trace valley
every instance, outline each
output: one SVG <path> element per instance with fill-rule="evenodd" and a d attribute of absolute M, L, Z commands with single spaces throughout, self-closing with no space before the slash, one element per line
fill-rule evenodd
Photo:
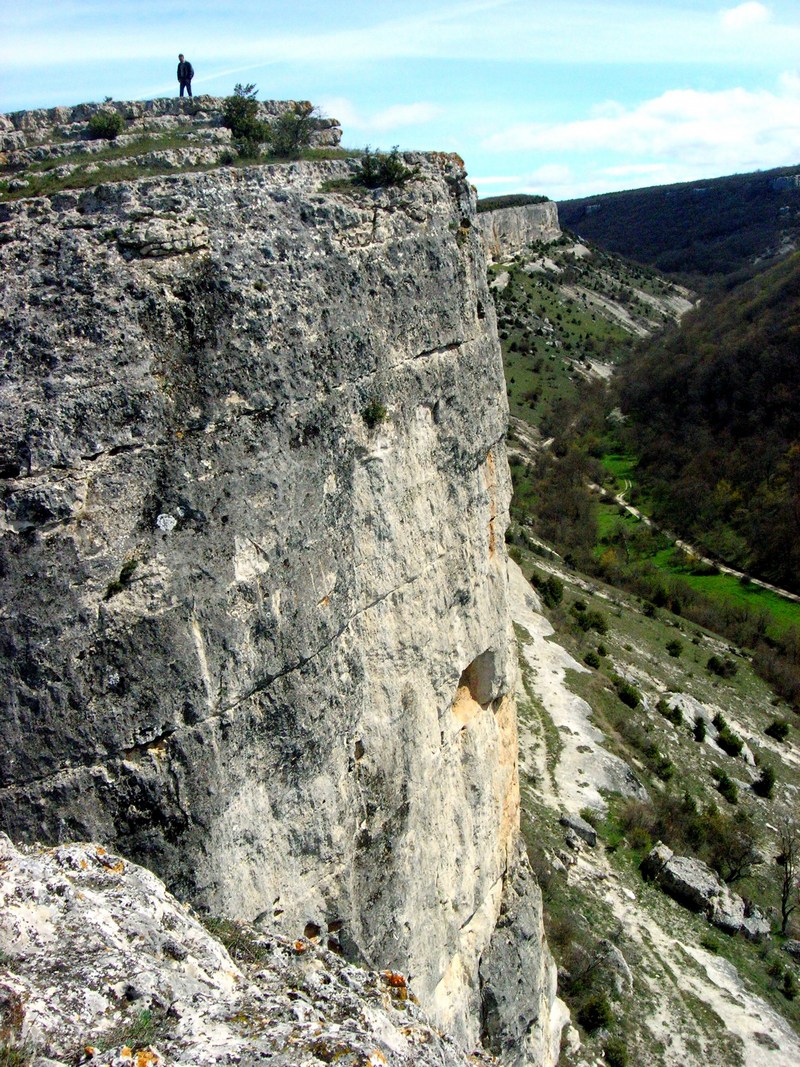
<path fill-rule="evenodd" d="M 797 597 L 746 577 L 657 527 L 628 442 L 614 379 L 635 357 L 636 340 L 674 330 L 698 298 L 664 277 L 567 234 L 490 266 L 511 411 L 509 450 L 514 486 L 509 552 L 520 568 L 512 576 L 512 605 L 520 655 L 520 761 L 524 833 L 544 895 L 547 935 L 559 965 L 559 991 L 570 1007 L 574 1026 L 563 1037 L 561 1064 L 584 1065 L 598 1061 L 660 1065 L 760 1064 L 789 1067 L 800 1058 L 797 966 L 783 949 L 784 937 L 756 938 L 721 932 L 643 878 L 640 867 L 657 840 L 667 840 L 677 855 L 701 857 L 730 877 L 733 890 L 780 928 L 782 827 L 796 827 L 800 795 L 800 751 L 795 690 L 770 685 L 764 641 L 779 649 L 800 627 Z M 731 867 L 731 853 L 712 844 L 729 838 L 751 855 L 741 875 Z M 565 816 L 583 823 L 583 830 L 564 829 Z M 594 845 L 583 836 L 594 827 Z"/>

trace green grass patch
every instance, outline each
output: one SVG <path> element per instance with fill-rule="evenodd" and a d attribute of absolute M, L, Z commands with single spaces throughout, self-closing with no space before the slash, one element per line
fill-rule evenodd
<path fill-rule="evenodd" d="M 621 486 L 626 481 L 632 480 L 638 463 L 638 457 L 629 452 L 612 452 L 602 456 L 600 462 L 605 469 Z"/>
<path fill-rule="evenodd" d="M 174 135 L 169 138 L 145 139 L 135 145 L 113 147 L 91 155 L 74 155 L 68 160 L 45 161 L 25 172 L 26 188 L 9 190 L 9 174 L 0 183 L 0 202 L 50 195 L 66 190 L 79 190 L 105 184 L 180 173 L 200 173 L 226 166 L 241 168 L 257 165 L 280 164 L 290 162 L 280 157 L 266 155 L 258 159 L 233 158 L 228 162 L 196 163 L 174 166 L 165 164 L 151 165 L 130 158 L 135 153 L 142 155 L 154 150 L 194 146 L 203 147 L 203 143 L 181 140 Z M 300 158 L 308 161 L 331 160 L 357 157 L 360 153 L 336 148 L 306 148 L 300 154 Z M 51 172 L 67 161 L 80 163 L 70 175 L 57 175 Z M 97 162 L 114 162 L 118 165 L 94 170 L 87 169 Z M 220 153 L 224 152 L 224 146 L 220 146 Z"/>
<path fill-rule="evenodd" d="M 621 566 L 641 566 L 654 568 L 666 577 L 677 579 L 709 601 L 722 609 L 743 609 L 768 619 L 766 631 L 769 637 L 777 639 L 793 629 L 800 630 L 800 604 L 779 595 L 753 582 L 744 582 L 737 577 L 719 572 L 689 557 L 668 540 L 666 534 L 657 531 L 617 505 L 601 502 L 597 508 L 597 535 L 593 555 L 599 561 L 610 546 L 615 546 Z M 621 471 L 629 469 L 623 457 L 616 468 Z"/>
<path fill-rule="evenodd" d="M 585 382 L 593 358 L 614 363 L 625 358 L 632 344 L 632 336 L 612 321 L 591 310 L 585 302 L 574 298 L 561 288 L 562 276 L 555 272 L 526 272 L 519 263 L 491 267 L 490 277 L 507 271 L 511 279 L 505 289 L 494 291 L 511 413 L 548 433 L 558 430 L 558 414 L 576 399 Z M 531 256 L 563 257 L 565 263 L 564 274 L 576 270 L 575 259 L 548 245 L 532 249 Z M 581 270 L 590 271 L 585 264 Z"/>
<path fill-rule="evenodd" d="M 179 173 L 203 172 L 218 166 L 218 164 L 198 164 L 181 167 L 162 165 L 143 166 L 138 163 L 129 163 L 121 162 L 116 166 L 91 172 L 81 169 L 68 176 L 44 175 L 30 179 L 26 188 L 10 190 L 7 182 L 0 182 L 0 201 L 5 201 L 52 195 L 61 191 L 86 189 L 112 183 Z"/>
<path fill-rule="evenodd" d="M 158 136 L 145 136 L 125 145 L 112 145 L 99 151 L 90 153 L 67 151 L 63 156 L 31 163 L 24 168 L 27 174 L 46 173 L 68 163 L 83 164 L 89 165 L 94 162 L 124 159 L 154 151 L 176 150 L 190 146 L 204 147 L 206 142 L 190 141 L 188 134 L 173 134 Z M 12 168 L 5 167 L 0 170 L 5 175 L 12 173 Z"/>

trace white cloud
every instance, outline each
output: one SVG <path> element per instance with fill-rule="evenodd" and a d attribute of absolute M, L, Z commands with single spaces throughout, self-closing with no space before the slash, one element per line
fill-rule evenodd
<path fill-rule="evenodd" d="M 395 105 L 373 115 L 370 121 L 370 127 L 379 130 L 386 130 L 394 128 L 424 124 L 433 121 L 443 113 L 443 109 L 436 105 L 424 102 Z"/>
<path fill-rule="evenodd" d="M 749 91 L 739 88 L 715 92 L 674 89 L 634 107 L 562 124 L 519 124 L 484 140 L 483 147 L 492 151 L 539 151 L 551 153 L 582 153 L 603 152 L 637 161 L 637 164 L 676 163 L 702 168 L 713 165 L 720 174 L 729 169 L 758 169 L 795 162 L 800 144 L 800 109 L 797 102 L 798 79 L 790 74 L 782 79 L 779 92 Z"/>
<path fill-rule="evenodd" d="M 522 175 L 475 176 L 470 173 L 470 181 L 478 188 L 480 197 L 490 195 L 493 188 L 512 185 L 516 193 L 544 194 L 553 199 L 565 198 L 574 194 L 570 191 L 576 187 L 576 178 L 571 168 L 563 164 L 547 164 L 529 173 Z"/>
<path fill-rule="evenodd" d="M 528 186 L 532 184 L 538 187 L 540 192 L 542 186 L 561 186 L 567 183 L 574 182 L 575 178 L 571 167 L 567 165 L 554 163 L 541 166 L 525 177 Z"/>
<path fill-rule="evenodd" d="M 2 24 L 6 33 L 0 48 L 0 61 L 11 69 L 98 62 L 118 63 L 160 59 L 173 49 L 165 41 L 181 42 L 187 54 L 210 63 L 316 64 L 324 67 L 412 58 L 571 63 L 646 62 L 759 63 L 767 59 L 787 64 L 797 52 L 800 30 L 794 19 L 784 26 L 770 20 L 769 8 L 754 0 L 717 12 L 704 10 L 702 5 L 642 4 L 640 0 L 608 0 L 602 5 L 581 0 L 431 0 L 427 5 L 389 0 L 381 4 L 360 5 L 350 18 L 337 17 L 335 4 L 325 16 L 309 21 L 300 9 L 274 17 L 277 0 L 238 3 L 239 17 L 231 17 L 231 4 L 213 0 L 194 5 L 191 23 L 186 20 L 183 4 L 125 3 L 119 0 L 27 0 Z M 761 26 L 757 39 L 744 51 L 737 34 L 719 34 L 720 21 L 733 30 Z"/>
<path fill-rule="evenodd" d="M 754 27 L 758 25 L 762 25 L 771 20 L 771 12 L 765 5 L 754 0 L 749 0 L 735 7 L 721 12 L 721 19 L 724 29 L 736 32 Z"/>
<path fill-rule="evenodd" d="M 353 130 L 367 131 L 381 133 L 405 127 L 422 125 L 433 121 L 443 113 L 443 108 L 428 102 L 419 102 L 393 105 L 370 115 L 365 115 L 358 110 L 349 99 L 340 97 L 322 99 L 321 110 L 338 118 L 346 132 Z"/>
<path fill-rule="evenodd" d="M 478 176 L 470 175 L 470 181 L 475 185 L 484 188 L 493 187 L 503 185 L 518 185 L 525 180 L 518 175 L 486 176 Z"/>

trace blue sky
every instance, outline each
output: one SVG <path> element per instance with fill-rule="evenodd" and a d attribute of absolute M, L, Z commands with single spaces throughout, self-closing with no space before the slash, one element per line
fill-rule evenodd
<path fill-rule="evenodd" d="M 529 191 L 562 198 L 800 163 L 800 3 L 796 0 L 611 0 L 594 4 L 585 0 L 303 0 L 157 0 L 0 0 L 0 111 L 104 99 L 139 99 L 176 94 L 176 54 L 182 50 L 195 66 L 194 92 L 227 95 L 237 81 L 256 82 L 261 98 L 310 99 L 343 122 L 345 145 L 458 151 L 481 195 Z"/>

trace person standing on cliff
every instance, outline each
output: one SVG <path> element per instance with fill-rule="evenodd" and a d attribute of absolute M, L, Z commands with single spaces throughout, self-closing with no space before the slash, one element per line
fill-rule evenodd
<path fill-rule="evenodd" d="M 180 87 L 180 97 L 184 97 L 184 88 L 188 92 L 188 97 L 192 97 L 191 83 L 194 73 L 191 63 L 185 59 L 183 54 L 179 54 L 178 58 L 177 75 Z"/>

